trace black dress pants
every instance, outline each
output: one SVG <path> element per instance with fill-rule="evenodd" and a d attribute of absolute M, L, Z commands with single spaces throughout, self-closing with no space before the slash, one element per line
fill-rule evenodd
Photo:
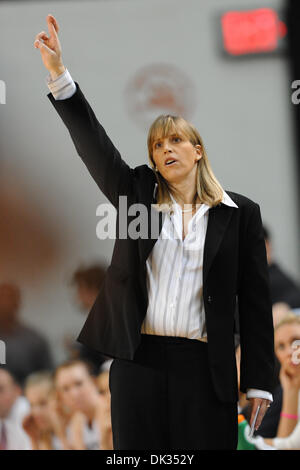
<path fill-rule="evenodd" d="M 208 361 L 208 343 L 188 338 L 141 334 L 142 339 L 133 360 L 114 359 L 110 367 L 109 382 L 111 397 L 111 414 L 114 450 L 135 450 L 187 449 L 192 450 L 221 449 L 237 449 L 237 403 L 222 403 L 216 395 L 211 378 Z"/>

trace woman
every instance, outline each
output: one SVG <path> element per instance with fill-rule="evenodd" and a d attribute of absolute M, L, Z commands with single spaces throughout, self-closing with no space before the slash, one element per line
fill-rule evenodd
<path fill-rule="evenodd" d="M 51 92 L 47 96 L 67 127 L 78 153 L 101 190 L 117 210 L 117 234 L 113 255 L 99 294 L 78 339 L 82 343 L 114 359 L 110 371 L 110 384 L 113 439 L 114 449 L 208 449 L 212 448 L 235 449 L 237 442 L 237 384 L 234 341 L 234 317 L 238 294 L 239 300 L 239 318 L 241 338 L 241 388 L 252 402 L 252 421 L 259 403 L 261 407 L 256 425 L 259 426 L 270 401 L 273 370 L 273 326 L 265 247 L 259 205 L 242 195 L 224 191 L 211 169 L 201 137 L 195 127 L 181 117 L 161 116 L 151 126 L 148 137 L 149 160 L 152 169 L 145 164 L 132 169 L 127 165 L 99 122 L 77 83 L 73 81 L 62 62 L 57 23 L 53 16 L 48 15 L 49 38 L 44 31 L 37 35 L 34 45 L 40 50 L 43 62 L 50 74 L 46 79 Z M 124 212 L 121 197 L 125 197 L 129 210 Z M 138 207 L 142 217 L 133 218 L 133 212 Z"/>
<path fill-rule="evenodd" d="M 280 419 L 276 438 L 272 439 L 265 439 L 266 444 L 273 446 L 278 449 L 283 450 L 300 449 L 300 355 L 300 318 L 291 312 L 284 317 L 275 327 L 275 351 L 281 365 L 280 374 L 280 380 L 283 394 L 280 415 Z"/>
<path fill-rule="evenodd" d="M 61 414 L 58 409 L 58 405 L 55 397 L 52 373 L 47 371 L 43 371 L 33 373 L 27 377 L 24 388 L 24 393 L 30 404 L 30 412 L 25 418 L 23 422 L 23 427 L 30 438 L 33 450 L 49 450 L 70 449 L 69 445 L 65 437 L 64 426 L 64 422 L 68 418 Z"/>
<path fill-rule="evenodd" d="M 70 419 L 66 431 L 66 435 L 72 449 L 77 450 L 112 450 L 112 444 L 110 441 L 110 423 L 107 418 L 107 400 L 105 396 L 98 391 L 98 386 L 96 378 L 92 374 L 92 367 L 89 363 L 76 359 L 68 360 L 57 367 L 54 374 L 54 379 L 55 387 L 58 399 L 61 404 L 70 414 Z"/>

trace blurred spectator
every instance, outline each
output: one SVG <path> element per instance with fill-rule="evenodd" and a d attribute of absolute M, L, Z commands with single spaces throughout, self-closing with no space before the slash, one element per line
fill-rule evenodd
<path fill-rule="evenodd" d="M 287 314 L 291 313 L 290 306 L 284 302 L 277 302 L 272 305 L 273 322 L 274 328 L 284 319 Z M 278 358 L 276 354 L 275 354 L 274 377 L 274 388 L 281 390 L 281 387 L 277 388 L 280 384 L 279 373 L 280 375 L 280 368 L 281 366 Z M 262 434 L 260 435 L 267 436 L 272 436 L 274 433 L 270 434 L 270 430 L 268 427 L 268 418 L 262 428 Z M 269 416 L 272 416 L 272 413 L 270 412 Z M 273 407 L 273 413 L 275 408 Z M 276 432 L 274 428 L 274 432 Z"/>
<path fill-rule="evenodd" d="M 105 268 L 98 264 L 87 267 L 81 267 L 77 270 L 74 273 L 71 280 L 71 285 L 75 287 L 76 291 L 76 300 L 80 309 L 84 314 L 88 314 L 92 308 L 98 294 L 105 275 Z M 68 340 L 66 345 L 70 356 L 73 359 L 81 359 L 89 363 L 93 374 L 97 375 L 99 372 L 103 363 L 107 360 L 111 359 L 104 355 L 77 342 L 76 343 Z"/>
<path fill-rule="evenodd" d="M 281 407 L 282 401 L 282 389 L 280 383 L 279 375 L 280 371 L 280 363 L 277 356 L 275 354 L 274 375 L 274 384 L 273 388 L 275 396 L 274 400 L 271 408 L 267 412 L 261 425 L 259 431 L 259 435 L 263 437 L 272 437 L 276 436 L 279 419 L 279 415 Z M 273 321 L 274 328 L 287 314 L 291 312 L 289 305 L 283 302 L 278 302 L 272 305 Z M 250 418 L 251 409 L 248 403 L 244 399 L 240 404 L 243 414 L 249 422 Z"/>
<path fill-rule="evenodd" d="M 58 408 L 56 400 L 52 373 L 48 371 L 42 371 L 34 373 L 27 377 L 24 389 L 25 396 L 30 404 L 30 413 L 23 419 L 23 427 L 31 441 L 31 446 L 33 450 L 52 450 L 69 449 L 70 447 L 65 437 L 65 429 L 68 421 L 67 417 L 58 412 Z"/>
<path fill-rule="evenodd" d="M 47 341 L 40 333 L 22 323 L 19 317 L 19 313 L 21 301 L 21 294 L 18 286 L 12 283 L 2 283 L 0 286 L 0 339 L 4 341 L 6 346 L 6 363 L 9 369 L 16 378 L 18 382 L 22 385 L 27 375 L 35 371 L 43 369 L 50 369 L 52 366 L 52 359 Z"/>
<path fill-rule="evenodd" d="M 272 245 L 271 241 L 271 237 L 268 229 L 264 225 L 264 235 L 266 247 L 267 259 L 269 267 L 269 272 L 271 293 L 272 303 L 283 302 L 287 303 L 292 309 L 296 308 L 300 308 L 300 288 L 279 266 L 273 259 Z"/>
<path fill-rule="evenodd" d="M 90 370 L 88 364 L 80 360 L 71 360 L 60 365 L 55 372 L 55 385 L 58 398 L 63 406 L 67 408 L 72 414 L 66 436 L 73 449 L 77 450 L 90 449 L 88 450 L 107 449 L 107 399 L 100 394 L 97 388 L 95 379 L 92 375 Z"/>
<path fill-rule="evenodd" d="M 106 371 L 101 372 L 97 378 L 96 384 L 99 392 L 102 396 L 104 401 L 103 411 L 101 421 L 101 434 L 102 438 L 101 440 L 102 444 L 102 449 L 113 449 L 113 441 L 111 421 L 111 399 L 109 385 L 109 370 L 104 370 Z"/>
<path fill-rule="evenodd" d="M 290 310 L 281 321 L 275 324 L 275 333 L 274 337 L 275 343 L 274 347 L 277 361 L 279 368 L 275 367 L 278 377 L 278 382 L 273 391 L 273 402 L 271 406 L 267 411 L 259 429 L 255 434 L 257 438 L 259 437 L 262 442 L 259 448 L 264 449 L 263 438 L 274 438 L 277 436 L 287 435 L 296 426 L 294 421 L 282 416 L 280 412 L 290 414 L 287 410 L 294 410 L 296 416 L 300 416 L 300 390 L 298 387 L 300 384 L 300 366 L 291 365 L 291 359 L 292 355 L 296 351 L 291 347 L 295 340 L 300 339 L 300 317 L 297 316 Z M 242 413 L 249 422 L 250 418 L 250 410 L 248 404 L 242 409 Z M 272 439 L 264 439 L 268 445 L 272 443 Z M 298 408 L 295 412 L 295 407 Z M 298 356 L 300 360 L 300 354 Z"/>
<path fill-rule="evenodd" d="M 280 449 L 300 449 L 300 360 L 299 347 L 295 350 L 295 341 L 298 341 L 300 346 L 300 318 L 290 312 L 282 321 L 278 323 L 275 329 L 275 351 L 281 364 L 280 379 L 283 394 L 282 399 L 282 404 L 278 429 L 275 439 L 265 439 L 266 443 Z"/>
<path fill-rule="evenodd" d="M 1 366 L 0 369 L 0 450 L 31 450 L 30 441 L 22 427 L 22 423 L 24 416 L 28 413 L 29 405 L 25 397 L 21 396 L 21 389 L 12 375 L 5 367 Z"/>

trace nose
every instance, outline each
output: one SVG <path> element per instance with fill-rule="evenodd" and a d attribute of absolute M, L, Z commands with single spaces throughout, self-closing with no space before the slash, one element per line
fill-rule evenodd
<path fill-rule="evenodd" d="M 171 150 L 170 146 L 168 141 L 166 141 L 166 143 L 165 141 L 163 145 L 164 151 L 164 153 L 170 152 Z"/>

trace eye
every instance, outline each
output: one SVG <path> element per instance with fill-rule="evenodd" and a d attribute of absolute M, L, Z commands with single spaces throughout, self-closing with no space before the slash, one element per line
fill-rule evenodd
<path fill-rule="evenodd" d="M 181 139 L 179 136 L 175 136 L 174 138 L 173 136 L 173 140 L 178 142 L 182 140 Z"/>
<path fill-rule="evenodd" d="M 158 141 L 154 146 L 155 148 L 159 148 L 157 147 L 162 144 L 160 142 L 159 143 Z"/>

